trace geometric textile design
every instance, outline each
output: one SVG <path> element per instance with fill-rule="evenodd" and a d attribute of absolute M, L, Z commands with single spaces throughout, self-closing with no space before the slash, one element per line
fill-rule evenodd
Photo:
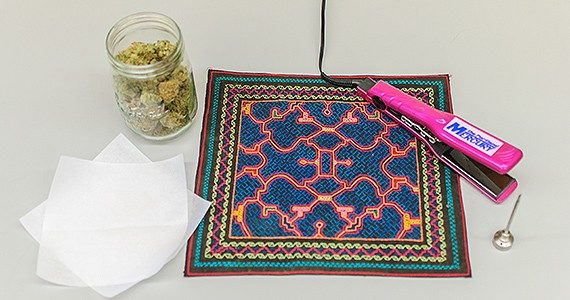
<path fill-rule="evenodd" d="M 196 187 L 196 193 L 214 203 L 188 243 L 185 276 L 268 274 L 342 274 L 440 277 L 445 276 L 470 276 L 465 224 L 457 176 L 430 153 L 427 147 L 396 123 L 357 96 L 354 89 L 332 86 L 314 76 L 239 73 L 211 70 L 209 76 Z M 451 111 L 448 75 L 379 78 L 437 109 Z"/>

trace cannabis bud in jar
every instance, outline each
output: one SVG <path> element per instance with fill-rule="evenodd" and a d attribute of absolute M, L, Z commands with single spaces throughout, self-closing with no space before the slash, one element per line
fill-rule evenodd
<path fill-rule="evenodd" d="M 114 68 L 113 76 L 116 98 L 118 104 L 126 122 L 131 129 L 146 138 L 156 140 L 162 140 L 175 137 L 187 129 L 195 116 L 197 103 L 194 83 L 190 65 L 185 57 L 181 35 L 179 30 L 174 21 L 163 15 L 151 13 L 142 13 L 130 16 L 118 22 L 111 30 L 107 39 L 107 47 L 111 63 Z M 154 42 L 144 42 L 136 40 L 125 42 L 135 32 L 139 33 L 135 36 L 141 39 L 141 34 L 165 37 Z M 136 27 L 126 31 L 124 27 Z"/>

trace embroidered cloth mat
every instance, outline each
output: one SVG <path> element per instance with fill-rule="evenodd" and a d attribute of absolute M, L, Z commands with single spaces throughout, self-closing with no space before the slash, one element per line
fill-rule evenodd
<path fill-rule="evenodd" d="M 209 76 L 201 141 L 201 150 L 195 192 L 214 203 L 188 244 L 185 276 L 247 275 L 252 274 L 336 274 L 441 277 L 470 276 L 465 224 L 457 175 L 436 159 L 421 142 L 357 96 L 354 89 L 331 86 L 315 76 L 241 73 L 211 70 Z M 448 75 L 378 77 L 438 109 L 452 111 Z"/>

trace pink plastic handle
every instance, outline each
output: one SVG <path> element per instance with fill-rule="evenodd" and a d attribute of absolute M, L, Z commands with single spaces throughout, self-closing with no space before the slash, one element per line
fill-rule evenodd
<path fill-rule="evenodd" d="M 380 80 L 362 96 L 371 102 L 374 97 L 379 97 L 386 106 L 406 116 L 412 120 L 426 127 L 438 138 L 443 142 L 502 175 L 508 172 L 522 159 L 523 154 L 521 150 L 452 114 L 435 109 L 389 84 Z"/>

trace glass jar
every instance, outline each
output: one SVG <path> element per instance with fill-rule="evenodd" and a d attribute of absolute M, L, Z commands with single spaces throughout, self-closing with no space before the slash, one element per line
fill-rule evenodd
<path fill-rule="evenodd" d="M 191 66 L 184 49 L 183 39 L 178 25 L 170 18 L 162 14 L 145 12 L 133 14 L 120 20 L 111 28 L 107 36 L 106 43 L 108 58 L 112 67 L 113 82 L 116 100 L 121 113 L 129 128 L 146 139 L 155 140 L 165 140 L 175 138 L 188 129 L 195 116 L 197 107 L 197 99 Z M 124 50 L 135 45 L 164 45 L 171 46 L 168 52 L 161 53 L 162 57 L 158 60 L 153 59 L 150 63 L 137 65 L 124 62 Z"/>

